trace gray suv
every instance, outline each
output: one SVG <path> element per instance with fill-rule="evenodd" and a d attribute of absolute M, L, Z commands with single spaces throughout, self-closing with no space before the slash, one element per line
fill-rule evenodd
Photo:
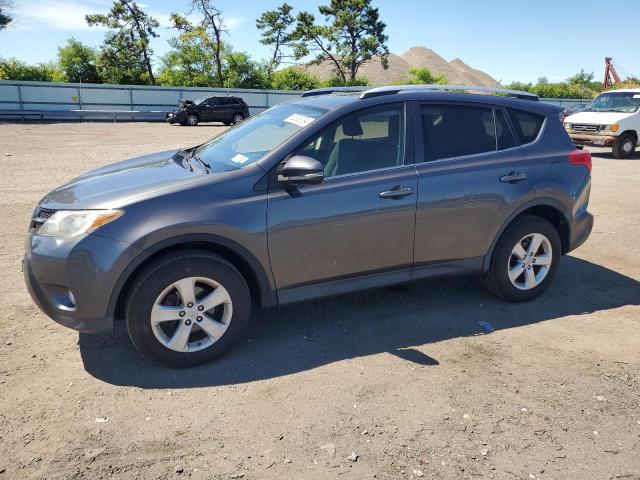
<path fill-rule="evenodd" d="M 271 108 L 199 146 L 138 157 L 86 173 L 46 195 L 35 209 L 25 246 L 24 275 L 32 297 L 46 314 L 61 324 L 85 332 L 110 332 L 115 319 L 124 319 L 133 344 L 147 357 L 171 367 L 191 366 L 211 360 L 231 346 L 247 327 L 252 306 L 269 307 L 362 289 L 387 286 L 442 275 L 479 274 L 490 291 L 510 302 L 533 300 L 549 286 L 558 268 L 560 256 L 578 247 L 590 234 L 594 217 L 587 211 L 590 189 L 591 154 L 575 148 L 558 118 L 560 109 L 524 92 L 499 90 L 500 95 L 479 94 L 480 88 L 429 86 L 376 88 L 356 93 L 329 89 L 306 92 L 301 98 Z"/>

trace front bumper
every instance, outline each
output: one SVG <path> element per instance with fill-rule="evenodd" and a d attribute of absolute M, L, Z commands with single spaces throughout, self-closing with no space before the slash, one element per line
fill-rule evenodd
<path fill-rule="evenodd" d="M 87 333 L 102 333 L 111 332 L 113 328 L 112 296 L 119 278 L 126 267 L 142 251 L 128 244 L 94 235 L 86 235 L 70 241 L 63 241 L 56 238 L 34 234 L 29 234 L 23 259 L 23 273 L 29 293 L 39 308 L 53 320 L 67 327 Z"/>
<path fill-rule="evenodd" d="M 171 112 L 167 113 L 165 117 L 165 121 L 171 124 L 178 123 L 185 121 L 185 117 L 184 112 L 177 111 L 179 112 Z"/>
<path fill-rule="evenodd" d="M 597 146 L 610 146 L 616 141 L 617 137 L 609 135 L 582 134 L 573 133 L 568 132 L 574 144 L 578 145 Z"/>

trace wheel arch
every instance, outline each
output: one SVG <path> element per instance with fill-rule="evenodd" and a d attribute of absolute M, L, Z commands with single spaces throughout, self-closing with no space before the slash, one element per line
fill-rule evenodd
<path fill-rule="evenodd" d="M 201 250 L 216 254 L 226 259 L 241 273 L 247 283 L 253 301 L 262 307 L 277 306 L 277 296 L 264 269 L 259 262 L 248 250 L 234 242 L 224 238 L 208 234 L 188 234 L 175 237 L 158 243 L 148 248 L 131 263 L 120 276 L 112 293 L 108 311 L 115 318 L 123 318 L 130 287 L 139 272 L 152 262 L 169 253 L 182 250 Z"/>
<path fill-rule="evenodd" d="M 571 235 L 570 223 L 559 201 L 549 198 L 537 199 L 522 206 L 513 212 L 507 220 L 503 224 L 495 236 L 488 252 L 485 256 L 483 263 L 482 271 L 484 272 L 488 270 L 491 262 L 492 256 L 498 241 L 509 226 L 524 216 L 528 215 L 543 218 L 551 223 L 557 230 L 562 242 L 562 254 L 569 252 Z"/>

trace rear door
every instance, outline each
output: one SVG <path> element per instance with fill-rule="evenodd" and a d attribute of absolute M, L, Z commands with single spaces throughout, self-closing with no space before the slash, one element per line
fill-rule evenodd
<path fill-rule="evenodd" d="M 464 273 L 478 270 L 497 233 L 510 213 L 520 204 L 536 197 L 530 161 L 519 148 L 503 109 L 481 104 L 445 103 L 421 103 L 416 110 L 418 193 L 416 223 L 414 278 L 430 276 L 437 264 L 439 273 Z"/>

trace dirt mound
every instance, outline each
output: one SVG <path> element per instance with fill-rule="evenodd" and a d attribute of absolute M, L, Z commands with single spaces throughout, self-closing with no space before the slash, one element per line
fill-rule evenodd
<path fill-rule="evenodd" d="M 458 58 L 449 63 L 433 50 L 423 47 L 413 47 L 401 55 L 390 54 L 388 58 L 388 70 L 383 68 L 379 57 L 375 57 L 369 62 L 361 66 L 357 76 L 365 77 L 374 85 L 385 85 L 399 83 L 409 78 L 409 69 L 413 67 L 427 67 L 435 74 L 444 74 L 450 84 L 476 85 L 494 87 L 498 82 L 485 72 L 470 67 Z M 335 69 L 332 61 L 324 61 L 319 64 L 298 65 L 297 67 L 324 80 L 334 76 Z"/>

